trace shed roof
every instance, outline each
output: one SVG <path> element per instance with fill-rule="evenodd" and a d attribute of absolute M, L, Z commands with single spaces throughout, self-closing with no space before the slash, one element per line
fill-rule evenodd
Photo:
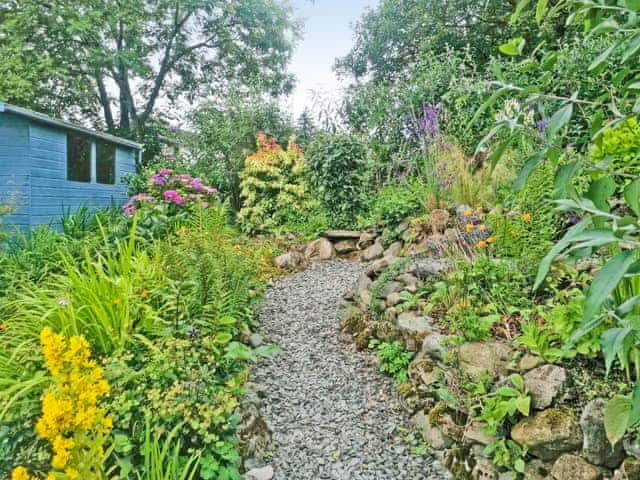
<path fill-rule="evenodd" d="M 6 112 L 25 117 L 38 122 L 49 125 L 86 134 L 90 136 L 103 139 L 107 141 L 138 150 L 142 150 L 143 145 L 133 141 L 105 133 L 91 130 L 76 124 L 53 118 L 48 116 L 25 108 L 19 107 L 6 103 L 0 102 L 0 113 Z"/>

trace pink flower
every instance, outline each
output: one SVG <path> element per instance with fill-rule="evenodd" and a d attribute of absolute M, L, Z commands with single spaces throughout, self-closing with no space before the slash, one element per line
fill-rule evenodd
<path fill-rule="evenodd" d="M 126 206 L 125 204 L 124 211 L 125 215 L 132 215 L 136 213 L 137 209 L 138 208 L 134 205 L 127 204 Z"/>
<path fill-rule="evenodd" d="M 173 170 L 166 168 L 164 168 L 158 171 L 159 175 L 166 176 L 171 175 L 169 174 L 173 173 Z"/>
<path fill-rule="evenodd" d="M 199 178 L 195 178 L 190 181 L 189 186 L 193 189 L 197 191 L 204 190 L 204 186 L 201 179 Z"/>
<path fill-rule="evenodd" d="M 209 202 L 201 202 L 202 207 L 206 208 L 207 207 L 209 206 Z"/>

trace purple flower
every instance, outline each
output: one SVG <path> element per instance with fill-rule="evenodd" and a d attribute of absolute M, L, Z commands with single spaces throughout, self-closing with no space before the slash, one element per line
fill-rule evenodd
<path fill-rule="evenodd" d="M 171 174 L 173 172 L 172 170 L 167 168 L 162 168 L 164 169 L 159 170 L 158 174 L 163 176 L 167 176 Z"/>
<path fill-rule="evenodd" d="M 189 186 L 193 189 L 197 191 L 204 190 L 204 186 L 201 179 L 199 178 L 194 178 L 189 182 Z"/>
<path fill-rule="evenodd" d="M 543 118 L 537 122 L 537 126 L 538 130 L 541 134 L 544 134 L 548 125 L 549 121 L 547 118 Z"/>
<path fill-rule="evenodd" d="M 151 183 L 156 186 L 163 186 L 167 183 L 167 178 L 164 176 L 160 174 L 156 174 L 151 177 Z"/>
<path fill-rule="evenodd" d="M 185 203 L 185 199 L 175 190 L 168 190 L 163 193 L 163 197 L 167 200 L 172 202 L 178 205 L 181 205 Z"/>

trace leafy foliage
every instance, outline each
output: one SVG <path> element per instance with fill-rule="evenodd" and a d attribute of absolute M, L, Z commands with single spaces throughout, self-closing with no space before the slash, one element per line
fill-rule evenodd
<path fill-rule="evenodd" d="M 379 367 L 380 371 L 392 377 L 398 383 L 403 383 L 407 381 L 408 377 L 408 367 L 415 354 L 414 352 L 406 352 L 398 340 L 391 343 L 372 340 L 370 343 L 370 348 L 375 348 L 377 357 L 379 362 Z"/>

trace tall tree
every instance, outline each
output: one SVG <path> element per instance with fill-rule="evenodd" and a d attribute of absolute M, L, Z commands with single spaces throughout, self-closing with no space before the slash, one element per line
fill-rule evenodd
<path fill-rule="evenodd" d="M 223 91 L 229 84 L 248 85 L 276 95 L 291 88 L 292 80 L 286 69 L 298 29 L 287 3 L 282 0 L 72 0 L 45 2 L 38 0 L 0 0 L 0 58 L 11 58 L 9 65 L 0 66 L 0 80 L 0 98 L 53 113 L 93 120 L 95 124 L 141 137 L 145 127 L 161 103 L 188 102 Z"/>

